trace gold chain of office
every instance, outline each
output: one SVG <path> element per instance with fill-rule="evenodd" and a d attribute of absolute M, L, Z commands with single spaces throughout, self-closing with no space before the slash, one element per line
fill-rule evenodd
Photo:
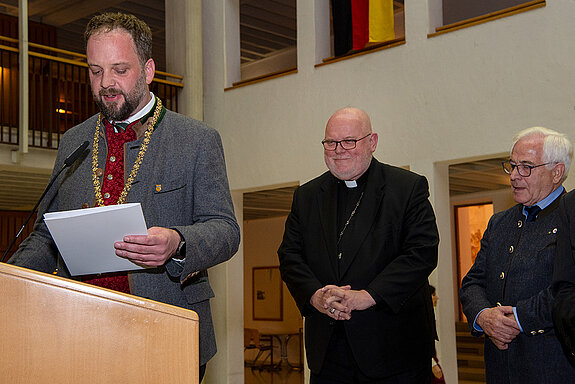
<path fill-rule="evenodd" d="M 156 97 L 156 106 L 151 123 L 145 132 L 141 147 L 128 178 L 118 199 L 117 204 L 124 204 L 126 201 L 127 195 L 140 167 L 149 144 L 151 140 L 151 136 L 154 130 L 162 109 L 162 103 L 160 99 Z M 100 114 L 96 128 L 94 137 L 92 155 L 92 176 L 97 206 L 104 206 L 104 201 L 102 197 L 100 181 L 97 173 L 98 167 L 98 149 L 99 135 L 102 123 L 102 114 Z"/>

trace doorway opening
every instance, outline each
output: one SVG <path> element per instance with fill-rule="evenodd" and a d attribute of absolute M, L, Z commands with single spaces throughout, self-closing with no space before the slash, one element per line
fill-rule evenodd
<path fill-rule="evenodd" d="M 480 248 L 480 241 L 490 218 L 494 213 L 507 209 L 515 204 L 511 191 L 508 175 L 504 174 L 501 163 L 508 160 L 508 155 L 503 155 L 481 160 L 469 161 L 449 165 L 449 192 L 453 226 L 452 231 L 454 240 L 453 244 L 455 248 L 454 257 L 454 285 L 456 300 L 456 330 L 457 364 L 459 380 L 468 383 L 485 383 L 485 369 L 483 355 L 483 338 L 478 338 L 471 335 L 467 321 L 461 309 L 458 293 L 463 278 L 471 267 Z"/>
<path fill-rule="evenodd" d="M 274 187 L 243 193 L 244 285 L 244 375 L 246 384 L 257 383 L 280 383 L 299 384 L 303 383 L 303 346 L 302 333 L 303 321 L 298 309 L 285 284 L 281 281 L 277 251 L 283 236 L 285 221 L 290 211 L 293 193 L 298 184 L 293 184 L 286 186 Z"/>

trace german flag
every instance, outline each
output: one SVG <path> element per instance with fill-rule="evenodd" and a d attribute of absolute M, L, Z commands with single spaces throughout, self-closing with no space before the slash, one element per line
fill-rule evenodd
<path fill-rule="evenodd" d="M 394 23 L 393 0 L 331 0 L 332 8 L 332 18 L 334 37 L 334 56 L 342 56 L 352 50 L 360 50 L 364 48 L 368 45 L 387 41 L 395 38 Z"/>

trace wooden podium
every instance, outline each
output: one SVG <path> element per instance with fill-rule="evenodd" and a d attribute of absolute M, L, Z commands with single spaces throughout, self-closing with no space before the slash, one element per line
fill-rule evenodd
<path fill-rule="evenodd" d="M 0 263 L 0 382 L 15 384 L 56 383 L 60 384 L 97 383 L 115 384 L 136 383 L 198 383 L 199 367 L 198 315 L 192 311 L 54 276 Z"/>

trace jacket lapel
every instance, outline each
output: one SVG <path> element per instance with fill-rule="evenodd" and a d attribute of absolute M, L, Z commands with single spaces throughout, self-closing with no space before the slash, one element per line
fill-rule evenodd
<path fill-rule="evenodd" d="M 340 266 L 340 276 L 343 277 L 356 257 L 367 236 L 371 230 L 380 213 L 380 207 L 384 194 L 385 181 L 381 169 L 381 164 L 373 159 L 372 164 L 369 169 L 368 179 L 361 202 L 353 219 L 353 225 L 347 230 L 343 237 L 346 245 Z"/>
<path fill-rule="evenodd" d="M 336 246 L 337 240 L 337 182 L 335 178 L 330 175 L 320 188 L 320 193 L 317 195 L 320 218 L 322 236 L 327 248 L 327 257 L 332 268 L 334 276 L 337 276 Z"/>

